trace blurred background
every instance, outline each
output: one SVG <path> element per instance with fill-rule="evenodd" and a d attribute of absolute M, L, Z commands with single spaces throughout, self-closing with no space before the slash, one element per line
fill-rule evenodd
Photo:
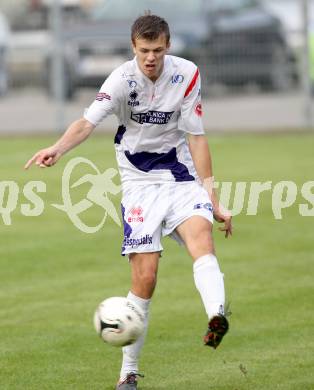
<path fill-rule="evenodd" d="M 0 132 L 5 134 L 29 132 L 36 133 L 63 131 L 69 122 L 81 116 L 85 107 L 89 106 L 103 81 L 116 66 L 133 57 L 130 48 L 130 28 L 133 20 L 147 9 L 166 18 L 170 25 L 172 36 L 171 53 L 194 61 L 199 65 L 201 72 L 205 128 L 210 131 L 280 131 L 310 129 L 313 123 L 311 98 L 314 82 L 314 13 L 314 1 L 307 0 L 161 0 L 0 0 Z M 101 129 L 115 131 L 116 125 L 113 117 L 102 124 Z"/>
<path fill-rule="evenodd" d="M 120 366 L 120 351 L 100 344 L 92 327 L 94 308 L 105 297 L 126 295 L 129 282 L 129 264 L 119 257 L 122 232 L 110 217 L 96 234 L 86 234 L 76 228 L 67 214 L 54 207 L 63 203 L 65 165 L 74 157 L 87 157 L 101 172 L 116 166 L 112 133 L 118 128 L 114 117 L 106 119 L 99 128 L 100 136 L 96 135 L 65 157 L 52 169 L 23 169 L 24 164 L 37 150 L 52 144 L 71 121 L 80 117 L 94 99 L 98 89 L 111 70 L 133 56 L 130 50 L 130 28 L 134 19 L 149 8 L 169 21 L 172 34 L 172 53 L 195 61 L 201 69 L 204 121 L 212 154 L 216 180 L 230 188 L 228 196 L 220 197 L 227 209 L 242 201 L 243 209 L 235 218 L 233 239 L 227 241 L 215 225 L 214 232 L 218 256 L 225 276 L 227 298 L 232 304 L 231 330 L 222 347 L 212 354 L 200 345 L 206 321 L 191 275 L 191 259 L 170 240 L 164 239 L 165 251 L 160 265 L 158 286 L 152 308 L 152 319 L 147 347 L 143 352 L 143 369 L 146 389 L 170 390 L 241 390 L 314 390 L 313 296 L 314 254 L 313 248 L 314 212 L 313 152 L 314 144 L 312 93 L 314 89 L 314 0 L 174 0 L 0 0 L 0 363 L 0 390 L 112 389 Z M 99 225 L 105 211 L 96 203 L 78 217 L 90 227 Z M 91 183 L 69 188 L 74 210 L 81 201 L 86 202 Z M 90 166 L 81 164 L 71 175 L 70 185 L 87 173 L 96 175 Z M 251 195 L 251 187 L 261 182 L 261 196 L 255 201 Z M 283 219 L 275 219 L 274 210 L 281 206 Z M 110 200 L 120 209 L 120 195 Z M 258 214 L 249 213 L 256 203 Z M 239 183 L 246 190 L 236 192 Z"/>

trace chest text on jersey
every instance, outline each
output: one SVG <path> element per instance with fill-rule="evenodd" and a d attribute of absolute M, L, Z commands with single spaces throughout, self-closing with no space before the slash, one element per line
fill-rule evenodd
<path fill-rule="evenodd" d="M 174 112 L 174 111 L 169 112 L 155 111 L 149 111 L 145 113 L 140 113 L 134 114 L 136 113 L 131 112 L 131 119 L 136 122 L 140 124 L 146 123 L 164 125 L 162 124 L 167 124 L 170 120 Z"/>

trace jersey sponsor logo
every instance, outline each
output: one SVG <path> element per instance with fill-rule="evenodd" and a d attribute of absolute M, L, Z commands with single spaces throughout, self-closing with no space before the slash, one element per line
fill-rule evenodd
<path fill-rule="evenodd" d="M 136 114 L 132 112 L 131 113 L 131 119 L 140 124 L 147 123 L 152 124 L 156 124 L 160 125 L 167 124 L 170 120 L 174 112 L 174 111 L 170 112 L 154 111 L 147 111 L 149 112 Z"/>
<path fill-rule="evenodd" d="M 123 242 L 123 246 L 126 247 L 132 247 L 150 244 L 152 244 L 153 240 L 153 238 L 151 235 L 147 234 L 146 235 L 139 238 L 133 238 L 125 237 Z"/>
<path fill-rule="evenodd" d="M 140 223 L 144 222 L 144 217 L 142 216 L 143 210 L 140 206 L 138 207 L 134 207 L 130 210 L 129 215 L 127 219 L 128 222 L 140 222 Z"/>
<path fill-rule="evenodd" d="M 98 93 L 96 96 L 96 100 L 99 101 L 103 101 L 104 99 L 109 100 L 111 100 L 111 96 L 106 93 Z"/>
<path fill-rule="evenodd" d="M 183 82 L 184 80 L 184 76 L 179 74 L 175 75 L 173 75 L 171 79 L 172 84 L 178 84 Z"/>
<path fill-rule="evenodd" d="M 202 111 L 202 104 L 200 103 L 198 103 L 195 108 L 195 111 L 196 115 L 201 116 L 202 116 L 203 112 Z"/>
<path fill-rule="evenodd" d="M 130 100 L 128 101 L 128 105 L 133 106 L 131 107 L 138 106 L 140 104 L 138 100 L 137 101 L 138 93 L 134 90 L 130 92 L 129 96 Z"/>
<path fill-rule="evenodd" d="M 203 208 L 212 212 L 213 211 L 213 207 L 211 203 L 199 203 L 195 204 L 193 208 L 194 210 L 201 209 Z"/>
<path fill-rule="evenodd" d="M 127 80 L 128 83 L 130 88 L 132 89 L 136 88 L 137 84 L 138 83 L 134 80 Z"/>

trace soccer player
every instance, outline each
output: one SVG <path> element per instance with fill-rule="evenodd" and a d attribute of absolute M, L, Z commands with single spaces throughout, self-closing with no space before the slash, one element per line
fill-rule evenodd
<path fill-rule="evenodd" d="M 82 118 L 72 123 L 64 134 L 53 146 L 39 151 L 26 163 L 26 169 L 34 163 L 41 167 L 51 167 L 68 151 L 84 141 L 104 118 L 114 113 L 120 122 L 114 141 L 123 190 L 121 209 L 124 225 L 123 255 L 128 255 L 131 271 L 131 287 L 128 298 L 138 304 L 145 313 L 147 330 L 149 307 L 156 283 L 159 259 L 162 251 L 161 236 L 169 235 L 184 245 L 192 258 L 195 284 L 200 294 L 209 320 L 203 344 L 216 348 L 228 330 L 228 323 L 224 310 L 225 297 L 223 276 L 216 259 L 212 235 L 213 218 L 224 225 L 220 228 L 227 237 L 232 234 L 231 215 L 221 208 L 209 181 L 213 176 L 210 153 L 202 124 L 201 87 L 199 70 L 193 62 L 167 54 L 170 44 L 169 26 L 165 20 L 155 15 L 148 14 L 138 18 L 132 26 L 131 37 L 135 58 L 118 67 L 105 81 L 95 99 Z M 144 342 L 145 334 L 132 345 L 123 348 L 123 360 L 117 390 L 135 390 L 137 386 L 139 356 Z"/>

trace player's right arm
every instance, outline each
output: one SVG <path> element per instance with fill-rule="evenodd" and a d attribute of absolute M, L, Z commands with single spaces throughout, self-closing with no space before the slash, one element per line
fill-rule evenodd
<path fill-rule="evenodd" d="M 59 160 L 61 156 L 81 143 L 89 136 L 95 127 L 95 125 L 91 123 L 85 118 L 81 118 L 71 124 L 61 138 L 53 145 L 47 148 L 41 150 L 34 154 L 34 155 L 26 164 L 24 168 L 27 169 L 34 163 L 39 166 L 43 168 L 53 166 Z"/>
<path fill-rule="evenodd" d="M 25 169 L 27 169 L 34 163 L 40 167 L 49 167 L 53 165 L 59 160 L 62 155 L 82 142 L 88 137 L 96 126 L 106 117 L 111 114 L 115 113 L 115 111 L 120 105 L 121 99 L 123 96 L 123 85 L 125 84 L 125 80 L 122 76 L 122 68 L 120 67 L 111 73 L 111 74 L 105 81 L 91 106 L 84 112 L 84 117 L 72 123 L 61 138 L 52 146 L 37 152 L 25 165 Z"/>

